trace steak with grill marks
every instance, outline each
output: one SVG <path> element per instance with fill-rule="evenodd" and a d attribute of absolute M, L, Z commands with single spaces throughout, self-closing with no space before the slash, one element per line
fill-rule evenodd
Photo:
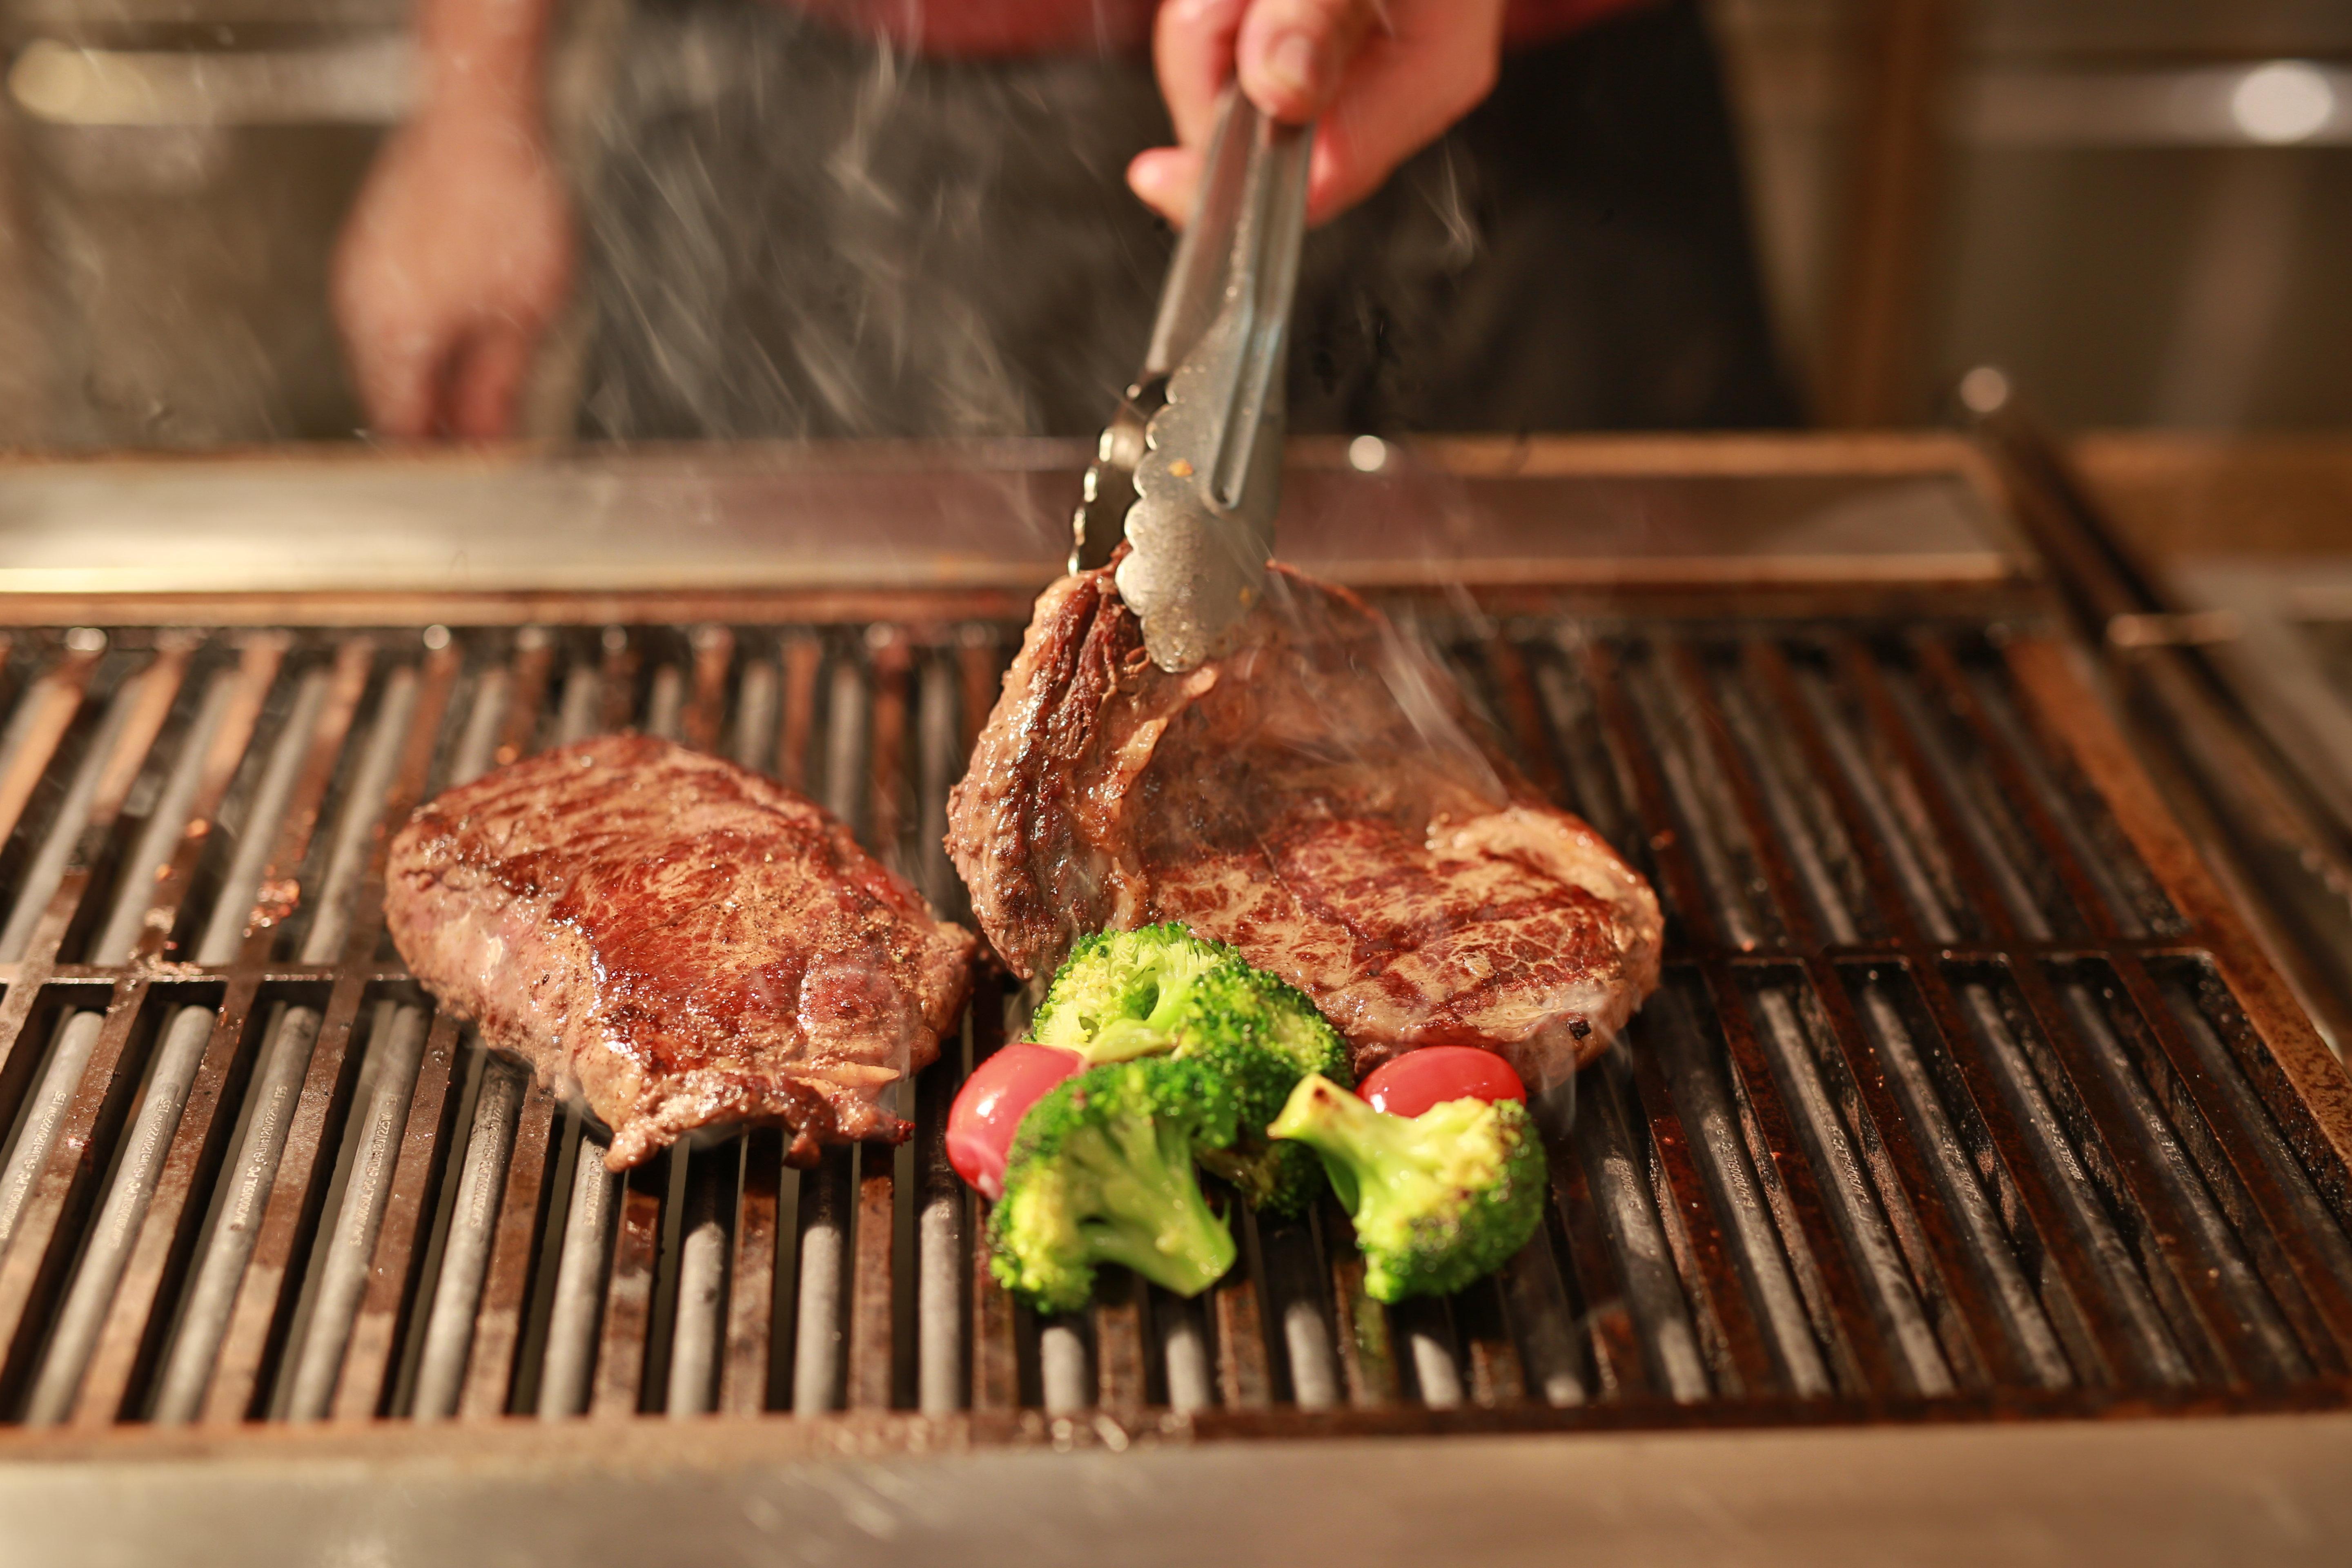
<path fill-rule="evenodd" d="M 418 810 L 390 847 L 386 921 L 409 968 L 444 1004 L 478 1023 L 487 1042 L 526 1058 L 544 1085 L 581 1097 L 613 1132 L 607 1165 L 625 1170 L 695 1129 L 730 1124 L 783 1124 L 793 1131 L 788 1159 L 804 1165 L 830 1141 L 905 1138 L 909 1127 L 886 1108 L 885 1094 L 930 1061 L 965 999 L 975 939 L 960 927 L 937 921 L 915 889 L 866 854 L 842 823 L 798 794 L 730 763 L 655 738 L 594 738 L 524 760 L 446 792 Z"/>
<path fill-rule="evenodd" d="M 1108 569 L 1065 577 L 1044 595 L 964 779 L 951 795 L 948 844 L 985 933 L 1021 975 L 1050 973 L 1083 932 L 1177 920 L 1302 988 L 1350 1042 L 1358 1072 L 1423 1044 L 1472 1045 L 1502 1053 L 1534 1088 L 1559 1080 L 1603 1048 L 1657 984 L 1663 921 L 1652 889 L 1583 820 L 1548 805 L 1505 763 L 1477 742 L 1458 687 L 1357 596 L 1278 566 L 1233 651 L 1184 675 L 1154 667 Z"/>

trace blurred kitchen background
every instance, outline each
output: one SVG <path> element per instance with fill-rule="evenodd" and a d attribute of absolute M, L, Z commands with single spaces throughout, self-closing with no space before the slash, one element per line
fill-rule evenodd
<path fill-rule="evenodd" d="M 2271 431 L 2352 426 L 2352 5 L 2344 0 L 1710 0 L 1746 145 L 1755 216 L 1784 352 L 1817 424 L 1902 426 L 1932 419 L 1960 369 L 1997 362 L 2053 426 Z M 352 437 L 359 417 L 333 342 L 323 287 L 333 229 L 411 89 L 402 0 L 0 0 L 0 447 L 194 446 Z M 557 84 L 558 116 L 596 90 L 598 16 L 621 0 L 574 0 Z"/>

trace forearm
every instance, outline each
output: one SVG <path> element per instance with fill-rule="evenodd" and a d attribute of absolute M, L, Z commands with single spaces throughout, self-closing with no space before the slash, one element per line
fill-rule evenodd
<path fill-rule="evenodd" d="M 537 122 L 543 109 L 544 58 L 557 0 L 420 0 L 417 21 L 421 57 L 421 106 L 429 111 L 468 110 Z"/>

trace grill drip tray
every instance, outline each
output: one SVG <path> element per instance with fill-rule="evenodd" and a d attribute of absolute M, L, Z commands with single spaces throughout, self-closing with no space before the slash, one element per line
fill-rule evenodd
<path fill-rule="evenodd" d="M 1001 1440 L 1093 1447 L 1205 1436 L 1762 1423 L 2151 1408 L 2289 1408 L 2341 1404 L 2352 1344 L 2343 1077 L 2189 849 L 2059 644 L 2037 633 L 1848 622 L 1526 620 L 1449 646 L 1535 778 L 1644 866 L 1672 913 L 1666 983 L 1622 1049 L 1582 1076 L 1550 1146 L 1555 1199 L 1545 1231 L 1507 1270 L 1445 1302 L 1373 1304 L 1336 1217 L 1244 1227 L 1244 1264 L 1190 1303 L 1110 1272 L 1091 1312 L 1040 1321 L 989 1281 L 973 1200 L 946 1167 L 941 1122 L 963 1071 L 1020 1026 L 1013 998 L 988 987 L 913 1091 L 916 1139 L 787 1170 L 775 1133 L 733 1137 L 609 1176 L 595 1133 L 409 983 L 378 918 L 388 828 L 435 790 L 538 747 L 633 724 L 770 771 L 826 803 L 950 914 L 966 911 L 940 844 L 945 803 L 1018 631 L 980 623 L 299 631 L 20 631 L 9 649 L 0 759 L 0 1415 L 27 1428 L 791 1412 L 813 1447 L 919 1447 Z"/>

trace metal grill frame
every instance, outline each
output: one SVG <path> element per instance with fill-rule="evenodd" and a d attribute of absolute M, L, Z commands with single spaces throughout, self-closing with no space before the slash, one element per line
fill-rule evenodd
<path fill-rule="evenodd" d="M 1692 1152 L 1670 1063 L 1637 1050 L 1625 1064 L 1622 1104 L 1649 1151 L 1670 1264 L 1694 1300 L 1704 1388 L 1738 1395 L 1687 1399 L 1623 1310 L 1592 1299 L 1580 1329 L 1595 1386 L 1547 1404 L 1506 1321 L 1538 1279 L 1507 1273 L 1485 1307 L 1457 1304 L 1450 1331 L 1412 1312 L 1366 1316 L 1347 1249 L 1327 1237 L 1257 1237 L 1254 1275 L 1204 1302 L 1194 1330 L 1220 1345 L 1213 1404 L 1171 1408 L 1171 1363 L 1146 1353 L 1145 1327 L 1167 1316 L 1114 1286 L 1093 1312 L 1091 1354 L 1072 1325 L 1029 1326 L 969 1259 L 975 1219 L 937 1147 L 950 1074 L 918 1086 L 924 1137 L 887 1162 L 837 1157 L 801 1182 L 795 1225 L 773 1134 L 752 1134 L 727 1242 L 725 1318 L 707 1349 L 706 1407 L 755 1422 L 763 1453 L 927 1450 L 993 1443 L 1120 1447 L 1222 1436 L 1342 1436 L 2331 1408 L 2347 1403 L 2352 1299 L 2265 1160 L 2249 1114 L 2272 1118 L 2340 1221 L 2352 1126 L 2343 1075 L 2095 695 L 2082 660 L 2024 584 L 1650 584 L 1636 591 L 1496 587 L 1483 595 L 1496 631 L 1477 651 L 1488 697 L 1539 783 L 1558 787 L 1558 705 L 1543 668 L 1573 668 L 1623 774 L 1625 826 L 1643 839 L 1682 939 L 1677 994 L 1712 1009 L 1737 1104 L 1729 1131 L 1773 1193 L 1762 1209 L 1815 1274 L 1786 1284 L 1825 1325 L 1817 1373 L 1756 1312 L 1741 1252 L 1726 1241 L 1720 1164 Z M 241 1430 L 285 1397 L 335 1155 L 361 1085 L 360 1047 L 399 1022 L 405 973 L 380 942 L 385 824 L 397 824 L 467 742 L 456 709 L 469 627 L 568 620 L 615 628 L 603 640 L 603 684 L 635 693 L 644 638 L 627 627 L 700 627 L 681 643 L 646 716 L 690 743 L 715 746 L 726 731 L 735 636 L 727 626 L 867 627 L 854 660 L 829 660 L 813 635 L 776 646 L 773 754 L 785 782 L 833 745 L 856 767 L 823 795 L 946 909 L 961 903 L 929 820 L 992 697 L 1008 648 L 970 633 L 994 602 L 966 595 L 647 595 L 634 599 L 465 600 L 433 605 L 438 629 L 404 634 L 242 632 L 189 797 L 190 821 L 208 825 L 289 658 L 310 658 L 319 690 L 259 889 L 265 915 L 223 963 L 181 963 L 163 948 L 207 869 L 207 833 L 180 838 L 147 899 L 128 964 L 58 963 L 55 954 L 94 937 L 82 904 L 125 849 L 116 830 L 152 742 L 176 721 L 198 644 L 161 632 L 121 700 L 109 753 L 22 956 L 0 973 L 0 1091 L 28 1095 L 44 1020 L 62 995 L 105 997 L 71 1102 L 0 1256 L 0 1397 L 21 1410 L 164 1011 L 158 1000 L 197 999 L 215 1010 L 89 1367 L 60 1429 L 0 1434 L 0 1454 L 188 1451 Z M 2173 1314 L 2204 1326 L 2188 1380 L 2111 1365 L 2108 1377 L 2037 1388 L 1963 1237 L 1939 1220 L 1906 1236 L 1951 1297 L 1937 1354 L 1976 1366 L 1975 1386 L 1923 1394 L 1895 1362 L 1748 999 L 1759 975 L 1800 974 L 1871 1125 L 1907 1125 L 1848 976 L 1873 964 L 1907 976 L 1987 1132 L 2024 1226 L 2040 1237 L 2071 1231 L 2064 1197 L 2040 1170 L 1951 976 L 2000 973 L 2025 1017 L 2053 1047 L 2088 1145 L 2153 1221 L 2147 1268 L 2174 1276 Z M 459 1180 L 469 1083 L 458 1027 L 437 1016 L 416 1041 L 398 1149 L 381 1152 L 386 1194 L 320 1416 L 373 1425 L 403 1392 L 394 1385 L 415 1357 L 435 1212 Z M 2309 1376 L 2263 1374 L 2252 1334 L 2184 1239 L 2197 1221 L 2132 1127 L 2137 1110 L 2085 1058 L 2047 964 L 2094 962 L 2112 976 L 2147 1028 L 2168 1114 L 2203 1129 L 2259 1224 L 2253 1266 L 2316 1355 Z M 168 1328 L 155 1304 L 185 1286 L 205 1187 L 222 1169 L 273 997 L 309 1000 L 317 1031 L 195 1415 L 199 1436 L 119 1419 L 127 1397 L 153 1392 Z M 665 1204 L 677 1200 L 689 1233 L 727 1204 L 709 1161 L 612 1182 L 596 1236 L 610 1249 L 580 1404 L 600 1419 L 672 1401 L 691 1373 L 675 1350 L 647 1355 L 693 1242 L 662 1268 Z M 554 1311 L 542 1237 L 577 1120 L 536 1089 L 521 1090 L 455 1415 L 498 1428 L 523 1393 L 518 1355 Z M 1705 661 L 1729 658 L 1793 720 L 1792 740 L 1846 837 L 1885 930 L 1832 941 L 1813 925 L 1798 867 Z M 1895 633 L 1887 609 L 1941 597 L 1945 626 L 1915 629 L 1909 668 L 1990 759 L 2030 841 L 2087 928 L 2069 935 L 2022 931 L 1948 769 L 1924 748 L 1869 640 Z M 1912 805 L 1983 929 L 1939 933 L 1913 909 L 1832 742 L 1795 689 L 1789 615 L 1859 705 L 1860 721 L 1919 787 Z M 2180 928 L 2132 935 L 2009 738 L 1973 694 L 1948 629 L 2007 621 L 1991 654 L 2044 754 L 2086 783 L 2178 916 Z M 1702 859 L 1688 782 L 1669 776 L 1671 716 L 1628 695 L 1633 679 L 1666 679 L 1720 767 L 1712 785 L 1788 928 L 1777 941 L 1728 931 Z M 0 819 L 13 831 L 79 722 L 103 654 L 59 642 L 17 700 L 15 753 L 0 767 Z M 793 1324 L 796 1365 L 827 1355 L 835 1390 L 780 1390 L 772 1361 L 778 1252 L 795 1236 L 803 1289 L 811 1244 L 847 1246 L 837 1344 L 807 1315 Z M 2257 1104 L 2218 1082 L 2161 994 L 2158 974 L 2210 961 L 2246 1027 L 2227 1040 L 2245 1056 Z M 557 643 L 570 632 L 511 637 L 492 757 L 530 745 L 560 707 Z M 1620 1273 L 1584 1161 L 1555 1151 L 1567 1226 L 1549 1238 L 1573 1284 Z M 405 722 L 376 745 L 382 808 L 363 824 L 365 855 L 335 854 L 332 810 L 390 700 L 377 661 L 408 671 Z M 2105 1356 L 2132 1339 L 2108 1291 L 2074 1250 L 2051 1249 L 2074 1328 Z M 1528 625 L 1646 603 L 1639 669 L 1604 636 L 1551 641 L 1531 668 Z M 1331 1295 L 1339 1331 L 1328 1345 L 1327 1408 L 1307 1408 L 1287 1306 Z M 935 1290 L 945 1283 L 971 1337 L 943 1384 L 935 1312 L 893 1297 L 893 1253 Z M 289 880 L 324 889 L 348 926 L 313 963 L 284 956 L 284 931 L 320 930 L 315 905 L 270 901 Z M 824 680 L 851 670 L 869 700 L 862 735 L 819 735 Z M 1906 1135 L 1873 1152 L 1899 1187 L 1934 1191 L 1937 1177 Z M 1053 1399 L 1038 1388 L 1074 1352 L 1093 1398 Z M 254 619 L 257 605 L 180 604 L 191 622 Z M 1425 1345 L 1454 1334 L 1451 1404 Z M 1740 637 L 1686 618 L 1714 609 L 1750 617 Z M 990 1009 L 979 1008 L 969 1048 L 992 1043 Z"/>

